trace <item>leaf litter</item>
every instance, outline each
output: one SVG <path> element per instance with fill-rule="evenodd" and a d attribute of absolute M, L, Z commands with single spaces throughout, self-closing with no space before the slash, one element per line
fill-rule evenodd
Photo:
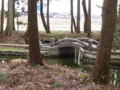
<path fill-rule="evenodd" d="M 0 63 L 0 90 L 120 90 L 119 88 L 115 88 L 110 86 L 107 87 L 102 85 L 97 85 L 91 81 L 89 79 L 88 81 L 89 74 L 81 71 L 80 69 L 76 68 L 69 68 L 65 66 L 62 66 L 58 64 L 51 64 L 47 65 L 47 68 L 44 66 L 37 65 L 33 66 L 30 65 L 26 62 L 22 62 L 20 63 Z"/>

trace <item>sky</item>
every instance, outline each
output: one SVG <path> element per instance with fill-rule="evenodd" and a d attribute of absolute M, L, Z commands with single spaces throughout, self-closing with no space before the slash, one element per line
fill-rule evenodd
<path fill-rule="evenodd" d="M 70 0 L 60 0 L 59 2 L 55 2 L 51 3 L 51 7 L 50 11 L 53 12 L 51 11 L 62 12 L 70 12 Z M 103 0 L 91 0 L 92 14 L 93 15 L 101 15 L 101 8 L 99 8 L 95 5 L 102 6 Z M 77 11 L 77 0 L 73 0 L 74 2 L 73 1 L 74 7 L 74 13 L 78 12 Z M 83 14 L 83 11 L 82 13 L 83 9 L 81 4 L 81 14 Z M 81 2 L 82 4 L 82 0 L 81 0 Z M 85 0 L 87 1 L 89 0 Z M 87 4 L 88 4 L 88 3 L 87 2 Z"/>
<path fill-rule="evenodd" d="M 70 10 L 70 0 L 61 0 L 58 2 L 51 2 L 50 5 L 50 12 L 56 12 L 61 13 L 68 12 L 69 14 Z M 101 15 L 101 8 L 99 8 L 95 5 L 102 6 L 103 0 L 91 0 L 91 8 L 92 6 L 91 10 L 91 14 L 94 15 Z M 76 11 L 77 9 L 77 0 L 72 0 L 74 1 L 73 5 L 74 3 L 74 13 L 78 12 Z M 5 8 L 7 11 L 7 1 L 9 0 L 5 0 Z M 83 9 L 81 4 L 81 14 L 83 14 Z M 1 1 L 3 0 L 0 0 L 0 12 L 1 10 Z M 44 9 L 44 12 L 46 12 L 46 9 Z M 89 0 L 85 0 L 87 1 Z M 20 11 L 19 9 L 18 11 Z"/>

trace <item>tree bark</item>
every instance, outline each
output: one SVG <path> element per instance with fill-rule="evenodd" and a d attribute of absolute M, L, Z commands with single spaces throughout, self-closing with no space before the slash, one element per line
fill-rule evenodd
<path fill-rule="evenodd" d="M 15 0 L 13 0 L 13 29 L 15 32 L 15 20 L 14 22 L 15 14 L 15 2 L 14 4 Z"/>
<path fill-rule="evenodd" d="M 77 0 L 77 33 L 80 33 L 80 0 Z"/>
<path fill-rule="evenodd" d="M 47 0 L 47 33 L 52 33 L 50 31 L 49 18 L 49 0 Z"/>
<path fill-rule="evenodd" d="M 13 0 L 8 0 L 8 14 L 7 21 L 7 25 L 5 33 L 6 36 L 12 36 L 13 26 Z"/>
<path fill-rule="evenodd" d="M 71 8 L 70 12 L 71 14 L 71 33 L 75 33 L 73 31 L 73 23 L 74 25 L 73 20 L 73 0 L 70 0 L 70 4 Z"/>
<path fill-rule="evenodd" d="M 70 1 L 71 3 L 70 7 L 71 5 L 71 32 L 75 33 L 73 32 L 75 31 L 76 34 L 77 33 L 77 29 L 76 24 L 73 13 L 73 0 Z M 73 25 L 74 27 L 74 31 L 73 30 Z"/>
<path fill-rule="evenodd" d="M 4 23 L 4 0 L 2 0 L 2 4 L 1 11 L 1 29 L 0 33 L 3 33 Z"/>
<path fill-rule="evenodd" d="M 86 4 L 86 0 L 83 0 L 82 2 L 84 15 L 84 33 L 87 33 L 87 21 L 88 17 L 87 19 L 87 13 Z"/>
<path fill-rule="evenodd" d="M 77 31 L 76 23 L 74 18 L 73 16 L 73 19 L 74 29 L 76 33 Z"/>
<path fill-rule="evenodd" d="M 91 74 L 90 76 L 91 80 L 92 78 L 95 82 L 96 80 L 101 82 L 106 85 L 108 85 L 109 81 L 109 69 L 110 61 L 111 51 L 113 39 L 113 37 L 116 21 L 117 5 L 117 1 L 119 0 L 104 0 L 103 6 L 102 21 L 102 28 L 100 37 L 100 41 L 98 49 L 96 61 Z"/>
<path fill-rule="evenodd" d="M 38 35 L 38 31 L 37 16 L 37 9 L 36 8 L 37 0 L 28 0 L 28 32 L 29 36 L 28 34 L 29 38 L 29 63 L 32 65 L 37 64 L 44 65 L 40 51 L 39 42 Z"/>
<path fill-rule="evenodd" d="M 41 7 L 40 12 L 43 25 L 46 32 L 47 33 L 48 33 L 47 30 L 47 24 L 46 24 L 43 12 L 43 0 L 39 0 L 41 1 Z"/>
<path fill-rule="evenodd" d="M 88 3 L 88 15 L 87 28 L 88 38 L 89 38 L 93 37 L 91 35 L 91 0 L 89 0 Z"/>

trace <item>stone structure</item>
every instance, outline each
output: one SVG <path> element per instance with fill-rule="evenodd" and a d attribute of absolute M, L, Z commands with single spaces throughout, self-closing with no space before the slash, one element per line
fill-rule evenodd
<path fill-rule="evenodd" d="M 82 57 L 86 54 L 96 55 L 97 53 L 97 49 L 99 42 L 93 39 L 83 37 L 79 38 L 69 38 L 65 37 L 67 38 L 61 39 L 55 42 L 55 39 L 54 38 L 50 38 L 50 43 L 48 44 L 42 44 L 41 40 L 40 42 L 39 40 L 40 47 L 40 51 L 43 52 L 44 55 L 48 57 L 52 57 L 67 56 L 71 56 L 75 55 L 75 52 L 78 51 L 78 58 L 79 60 L 84 58 Z M 11 44 L 4 44 L 0 43 L 1 46 L 5 46 L 20 47 L 27 48 L 30 46 L 28 45 Z M 6 53 L 5 55 L 9 55 L 8 53 L 12 53 L 10 54 L 12 55 L 16 54 L 14 53 L 15 51 L 12 52 L 8 51 L 2 51 L 1 54 L 4 53 Z M 113 50 L 111 51 L 113 55 L 114 54 L 120 55 L 120 51 L 119 50 L 113 51 Z"/>
<path fill-rule="evenodd" d="M 40 50 L 42 54 L 42 56 L 47 57 L 52 57 L 67 56 L 71 56 L 75 55 L 76 51 L 78 51 L 78 60 L 79 64 L 81 59 L 82 60 L 86 62 L 94 63 L 94 62 L 96 58 L 97 53 L 97 49 L 99 42 L 93 39 L 82 37 L 80 38 L 67 38 L 61 39 L 55 42 L 55 39 L 54 38 L 50 38 L 50 43 L 48 44 L 43 44 L 41 43 L 43 42 L 39 41 L 40 46 Z M 29 53 L 29 51 L 20 51 L 20 50 L 18 51 L 14 50 L 6 51 L 2 50 L 4 51 L 0 51 L 0 55 L 3 56 L 18 56 L 27 57 Z M 28 45 L 11 44 L 3 44 L 2 43 L 0 44 L 1 46 L 5 46 L 20 47 L 27 48 L 30 46 Z M 120 57 L 113 58 L 112 56 L 110 63 L 113 65 L 120 65 Z M 112 55 L 120 55 L 120 50 L 113 51 L 112 49 Z"/>
<path fill-rule="evenodd" d="M 78 39 L 71 38 L 67 38 L 61 39 L 55 42 L 55 39 L 53 38 L 50 39 L 50 47 L 48 44 L 47 48 L 48 47 L 47 53 L 48 51 L 48 56 L 58 56 L 56 57 L 63 55 L 68 55 L 69 53 L 70 56 L 75 53 L 75 49 L 79 50 L 79 57 L 82 59 L 85 53 L 91 53 L 91 51 L 96 51 L 97 49 L 98 42 L 95 40 L 88 38 L 83 37 L 81 38 L 76 38 Z M 43 45 L 40 46 L 44 46 L 42 48 L 45 46 Z"/>

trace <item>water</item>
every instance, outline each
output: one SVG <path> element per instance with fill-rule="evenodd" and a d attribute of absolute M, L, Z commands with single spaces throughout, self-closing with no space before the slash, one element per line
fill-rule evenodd
<path fill-rule="evenodd" d="M 78 58 L 74 57 L 66 57 L 68 58 L 64 57 L 65 58 L 46 58 L 44 59 L 50 62 L 52 61 L 55 62 L 62 64 L 61 65 L 70 67 L 79 68 L 84 72 L 90 73 L 92 69 L 93 65 L 91 64 L 86 63 L 82 61 L 79 61 Z M 110 73 L 110 79 L 111 81 L 110 80 L 111 85 L 116 86 L 120 86 L 120 66 L 111 66 Z M 9 62 L 10 60 L 17 59 L 17 58 L 20 59 L 20 57 L 14 57 L 16 58 L 11 57 L 13 58 L 7 57 L 9 58 L 5 57 L 0 57 L 0 62 L 4 63 L 5 62 Z M 23 58 L 24 61 L 26 58 Z"/>

